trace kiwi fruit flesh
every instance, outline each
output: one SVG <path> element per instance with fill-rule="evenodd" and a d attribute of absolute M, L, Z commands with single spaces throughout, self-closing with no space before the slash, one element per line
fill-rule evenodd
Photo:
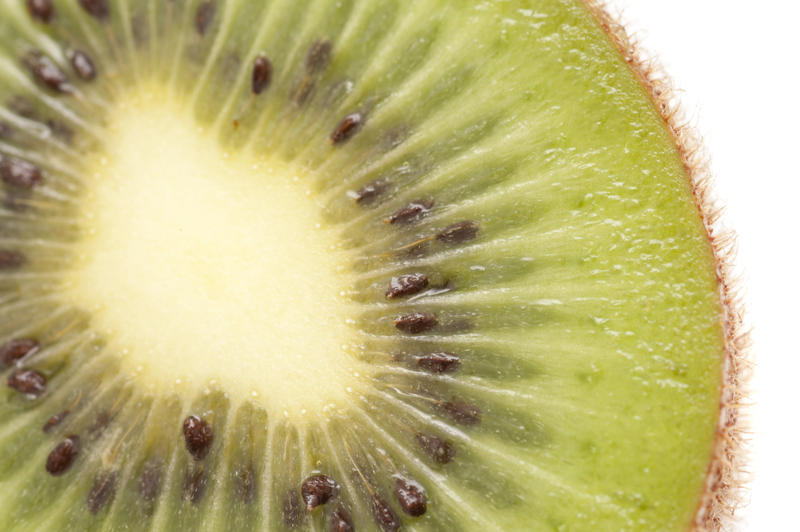
<path fill-rule="evenodd" d="M 620 53 L 624 39 L 595 5 L 571 0 L 502 1 L 296 0 L 1 0 L 0 10 L 0 530 L 336 530 L 669 531 L 718 527 L 732 457 L 720 458 L 732 419 L 723 406 L 731 380 L 732 324 L 721 264 L 685 150 L 636 58 Z"/>

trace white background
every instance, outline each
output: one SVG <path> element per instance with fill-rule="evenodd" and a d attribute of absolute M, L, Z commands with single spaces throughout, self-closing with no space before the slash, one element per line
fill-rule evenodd
<path fill-rule="evenodd" d="M 705 139 L 716 178 L 715 195 L 726 205 L 724 223 L 739 233 L 737 267 L 744 292 L 748 323 L 752 331 L 752 357 L 756 365 L 752 385 L 751 434 L 750 490 L 739 513 L 738 530 L 760 532 L 800 530 L 796 521 L 800 502 L 800 408 L 800 315 L 798 311 L 800 266 L 800 234 L 800 85 L 797 72 L 800 66 L 800 4 L 795 0 L 611 0 L 612 10 L 618 12 L 646 50 L 656 55 L 679 89 L 689 117 Z"/>

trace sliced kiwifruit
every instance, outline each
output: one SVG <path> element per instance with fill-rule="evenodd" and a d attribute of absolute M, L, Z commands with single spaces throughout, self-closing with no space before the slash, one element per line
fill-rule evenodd
<path fill-rule="evenodd" d="M 372 0 L 4 1 L 0 2 L 0 401 L 0 530 L 51 530 L 664 530 L 717 527 L 732 488 L 728 476 L 735 467 L 736 321 L 688 139 L 672 120 L 667 92 L 640 63 L 619 29 L 595 5 L 563 0 L 484 2 Z"/>

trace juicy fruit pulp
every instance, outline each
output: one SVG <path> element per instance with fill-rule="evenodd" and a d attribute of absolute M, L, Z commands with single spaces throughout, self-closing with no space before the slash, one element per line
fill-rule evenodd
<path fill-rule="evenodd" d="M 81 199 L 84 237 L 76 249 L 79 260 L 64 282 L 66 302 L 92 311 L 92 323 L 123 355 L 124 372 L 137 375 L 138 384 L 159 393 L 189 393 L 213 381 L 239 400 L 248 399 L 267 409 L 271 417 L 286 413 L 315 415 L 352 401 L 364 365 L 345 352 L 356 335 L 346 323 L 351 314 L 344 293 L 351 285 L 348 256 L 336 249 L 337 235 L 322 228 L 320 213 L 303 184 L 309 179 L 277 160 L 240 160 L 218 148 L 214 137 L 206 137 L 176 105 L 169 105 L 150 92 L 112 111 L 114 122 L 107 126 L 106 151 L 89 164 L 86 197 Z"/>
<path fill-rule="evenodd" d="M 0 211 L 0 361 L 6 386 L 0 399 L 0 529 L 85 529 L 89 528 L 419 530 L 680 530 L 689 528 L 704 488 L 715 436 L 725 347 L 714 258 L 677 149 L 657 110 L 583 4 L 556 0 L 493 2 L 358 0 L 16 2 L 0 2 L 0 167 L 3 201 Z"/>

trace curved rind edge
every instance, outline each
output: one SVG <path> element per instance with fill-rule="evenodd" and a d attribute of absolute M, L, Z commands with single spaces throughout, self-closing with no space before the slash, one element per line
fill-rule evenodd
<path fill-rule="evenodd" d="M 721 222 L 723 208 L 712 193 L 713 176 L 710 170 L 708 154 L 696 129 L 687 121 L 680 101 L 676 94 L 671 80 L 654 57 L 646 53 L 617 17 L 611 13 L 605 0 L 581 0 L 605 31 L 643 86 L 672 134 L 690 180 L 695 201 L 713 251 L 723 311 L 723 324 L 725 348 L 719 416 L 712 457 L 707 473 L 705 489 L 689 529 L 694 532 L 708 532 L 726 530 L 735 522 L 735 511 L 741 507 L 749 476 L 745 470 L 748 460 L 747 415 L 749 394 L 748 383 L 754 367 L 751 360 L 749 331 L 744 328 L 743 296 L 737 284 L 734 268 L 736 249 L 736 235 Z"/>

